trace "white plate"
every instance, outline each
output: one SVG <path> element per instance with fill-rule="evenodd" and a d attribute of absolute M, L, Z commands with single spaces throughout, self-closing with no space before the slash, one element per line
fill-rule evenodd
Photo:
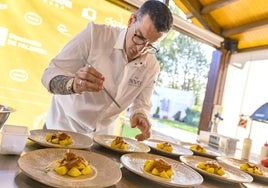
<path fill-rule="evenodd" d="M 151 154 L 145 153 L 128 153 L 130 154 L 125 154 L 120 157 L 121 161 L 124 166 L 125 167 L 129 170 L 143 177 L 161 184 L 170 186 L 183 187 L 190 187 L 194 186 L 199 185 L 203 182 L 203 179 L 201 175 L 189 167 L 183 164 L 182 163 L 172 159 L 158 155 Z M 169 163 L 172 166 L 174 174 L 171 178 L 169 181 L 169 179 L 165 179 L 158 176 L 155 176 L 145 171 L 144 171 L 143 167 L 146 160 L 153 160 L 155 159 L 162 159 Z"/>
<path fill-rule="evenodd" d="M 228 165 L 224 163 L 218 162 L 221 167 L 225 170 L 225 174 L 221 176 L 219 175 L 209 173 L 197 167 L 198 163 L 200 162 L 213 161 L 217 161 L 215 160 L 210 158 L 199 156 L 181 156 L 180 159 L 182 162 L 188 165 L 197 171 L 207 176 L 213 177 L 213 178 L 227 182 L 240 183 L 248 183 L 253 181 L 253 177 L 248 174 L 238 169 Z"/>
<path fill-rule="evenodd" d="M 193 152 L 191 150 L 184 147 L 175 143 L 169 142 L 168 143 L 172 146 L 173 150 L 174 151 L 170 152 L 157 148 L 157 144 L 161 143 L 166 142 L 166 141 L 155 139 L 148 139 L 150 140 L 146 140 L 143 142 L 153 149 L 165 155 L 172 156 L 190 155 L 193 155 Z"/>
<path fill-rule="evenodd" d="M 233 158 L 223 157 L 217 157 L 217 160 L 232 166 L 237 168 L 240 169 L 240 165 L 249 161 L 237 159 Z M 243 171 L 251 175 L 254 179 L 255 180 L 267 181 L 268 183 L 268 170 L 264 168 L 260 165 L 258 165 L 254 163 L 250 162 L 251 163 L 256 165 L 263 171 L 263 175 L 261 175 L 255 174 L 247 171 Z"/>
<path fill-rule="evenodd" d="M 89 137 L 83 134 L 78 133 L 69 131 L 58 130 L 48 129 L 39 129 L 35 130 L 31 130 L 30 133 L 29 139 L 41 145 L 46 147 L 63 148 L 82 149 L 86 149 L 91 147 L 93 144 L 93 140 Z M 46 138 L 46 135 L 55 133 L 59 131 L 67 134 L 72 137 L 73 141 L 73 143 L 67 146 L 63 146 L 58 144 L 54 144 L 46 141 L 45 136 Z"/>
<path fill-rule="evenodd" d="M 181 145 L 189 149 L 196 155 L 207 157 L 211 158 L 215 158 L 219 156 L 225 156 L 225 154 L 221 152 L 207 146 L 206 146 L 199 144 L 197 145 L 200 145 L 206 149 L 206 153 L 200 152 L 190 149 L 191 146 L 197 143 L 193 143 L 181 142 Z"/>
<path fill-rule="evenodd" d="M 100 154 L 95 153 L 90 151 L 70 149 L 70 153 L 71 152 L 88 160 L 93 169 L 92 175 L 86 176 L 75 177 L 65 176 L 61 176 L 54 172 L 52 165 L 56 161 L 63 158 L 67 150 L 68 149 L 52 148 L 48 148 L 46 149 L 41 149 L 30 152 L 23 155 L 18 159 L 18 164 L 21 170 L 28 176 L 40 182 L 50 186 L 63 188 L 62 187 L 68 188 L 79 187 L 107 187 L 115 184 L 121 180 L 122 174 L 118 164 L 117 164 L 112 160 Z"/>
<path fill-rule="evenodd" d="M 118 136 L 112 135 L 95 135 L 93 139 L 94 139 L 95 142 L 109 149 L 122 153 L 139 152 L 145 152 L 145 153 L 150 151 L 150 147 L 145 144 L 142 142 L 132 139 L 125 137 L 123 137 L 123 139 L 128 145 L 129 146 L 128 149 L 124 150 L 123 149 L 119 149 L 111 147 L 111 142 Z"/>

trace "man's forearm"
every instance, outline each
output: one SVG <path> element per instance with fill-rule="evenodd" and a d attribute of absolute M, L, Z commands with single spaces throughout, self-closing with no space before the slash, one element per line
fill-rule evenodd
<path fill-rule="evenodd" d="M 73 77 L 69 76 L 60 75 L 55 77 L 50 81 L 50 91 L 54 94 L 60 94 L 65 95 L 72 94 L 74 93 L 73 88 L 69 89 L 67 88 L 67 84 L 69 80 L 73 79 Z"/>

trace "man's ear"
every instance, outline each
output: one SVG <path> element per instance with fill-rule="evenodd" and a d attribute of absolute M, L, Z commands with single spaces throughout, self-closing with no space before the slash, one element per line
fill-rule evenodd
<path fill-rule="evenodd" d="M 136 17 L 135 14 L 132 13 L 128 21 L 128 25 L 126 26 L 130 27 L 132 23 L 134 23 L 136 21 Z"/>

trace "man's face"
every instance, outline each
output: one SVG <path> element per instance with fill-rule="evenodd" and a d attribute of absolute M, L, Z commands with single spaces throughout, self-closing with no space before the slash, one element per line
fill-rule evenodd
<path fill-rule="evenodd" d="M 128 31 L 126 35 L 126 51 L 128 58 L 129 61 L 134 59 L 144 53 L 149 49 L 153 50 L 153 44 L 157 42 L 163 35 L 163 33 L 159 33 L 155 28 L 152 22 L 152 21 L 148 15 L 145 15 L 142 19 L 138 21 L 133 15 L 130 19 L 128 27 Z"/>

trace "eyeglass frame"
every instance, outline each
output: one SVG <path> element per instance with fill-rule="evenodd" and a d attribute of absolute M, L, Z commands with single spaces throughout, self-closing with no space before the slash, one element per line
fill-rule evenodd
<path fill-rule="evenodd" d="M 134 33 L 132 37 L 132 42 L 136 45 L 144 45 L 144 47 L 148 53 L 153 54 L 155 54 L 159 52 L 159 49 L 155 47 L 147 41 L 144 37 L 137 34 L 136 31 L 136 22 L 134 22 Z M 140 40 L 144 42 L 141 43 L 138 43 L 135 41 L 135 37 L 136 37 Z"/>

